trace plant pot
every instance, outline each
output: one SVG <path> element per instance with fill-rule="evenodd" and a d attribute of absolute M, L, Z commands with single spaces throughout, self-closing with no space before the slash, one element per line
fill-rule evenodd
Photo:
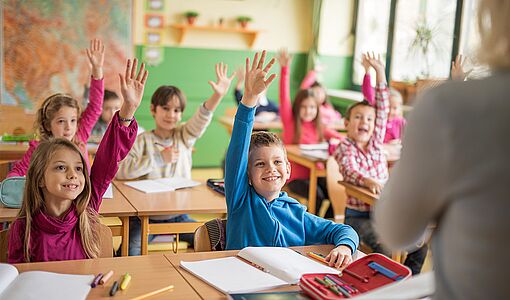
<path fill-rule="evenodd" d="M 186 17 L 187 21 L 188 24 L 190 25 L 194 25 L 195 22 L 197 17 L 193 16 L 189 16 L 191 17 Z"/>
<path fill-rule="evenodd" d="M 240 21 L 239 23 L 242 29 L 243 27 L 243 29 L 247 28 L 249 22 L 247 21 Z"/>

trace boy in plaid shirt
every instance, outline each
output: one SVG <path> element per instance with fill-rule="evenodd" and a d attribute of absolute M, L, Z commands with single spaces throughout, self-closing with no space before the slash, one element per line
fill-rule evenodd
<path fill-rule="evenodd" d="M 345 181 L 367 188 L 373 192 L 379 194 L 389 175 L 387 161 L 382 148 L 384 139 L 389 110 L 389 96 L 384 67 L 379 56 L 377 59 L 374 54 L 363 54 L 363 60 L 371 65 L 376 71 L 376 107 L 371 106 L 367 101 L 356 103 L 348 108 L 345 118 L 345 122 L 347 130 L 347 138 L 342 141 L 338 147 L 335 156 Z M 375 252 L 389 254 L 382 246 L 375 235 L 370 219 L 370 206 L 353 197 L 348 197 L 345 215 L 345 223 L 353 227 L 360 236 L 360 240 Z M 404 264 L 411 268 L 413 274 L 419 273 L 427 252 L 426 247 L 422 247 L 415 252 L 409 253 Z"/>

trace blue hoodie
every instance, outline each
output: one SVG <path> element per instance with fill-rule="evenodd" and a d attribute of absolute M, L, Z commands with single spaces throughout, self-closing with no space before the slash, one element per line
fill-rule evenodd
<path fill-rule="evenodd" d="M 235 120 L 231 139 L 226 158 L 225 187 L 227 207 L 227 250 L 239 249 L 249 246 L 271 246 L 284 247 L 323 244 L 346 245 L 350 247 L 353 253 L 357 248 L 359 241 L 358 235 L 350 226 L 333 222 L 316 216 L 306 212 L 306 208 L 296 200 L 290 197 L 284 192 L 280 192 L 279 197 L 269 202 L 257 193 L 253 187 L 248 184 L 248 153 L 255 112 L 255 108 L 249 108 L 241 103 L 238 108 Z"/>

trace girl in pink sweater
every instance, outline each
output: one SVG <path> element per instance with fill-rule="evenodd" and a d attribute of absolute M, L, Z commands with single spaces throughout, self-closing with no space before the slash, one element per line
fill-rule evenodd
<path fill-rule="evenodd" d="M 87 56 L 92 67 L 92 72 L 90 88 L 90 102 L 85 110 L 81 115 L 81 110 L 77 100 L 68 95 L 60 93 L 55 94 L 45 99 L 42 104 L 37 113 L 37 118 L 34 125 L 39 139 L 30 141 L 29 148 L 22 159 L 15 164 L 12 170 L 8 173 L 7 177 L 18 176 L 25 176 L 27 172 L 33 152 L 38 146 L 40 141 L 46 141 L 52 137 L 59 138 L 64 138 L 72 142 L 79 148 L 85 159 L 86 166 L 90 171 L 90 166 L 86 144 L 92 130 L 102 112 L 102 104 L 104 91 L 103 78 L 104 46 L 100 40 L 96 39 L 91 41 L 90 49 L 86 49 Z"/>
<path fill-rule="evenodd" d="M 99 146 L 90 177 L 83 154 L 75 144 L 64 138 L 50 139 L 41 143 L 35 151 L 28 171 L 21 211 L 9 231 L 8 254 L 8 263 L 14 263 L 97 258 L 100 253 L 98 222 L 98 213 L 104 193 L 117 171 L 119 162 L 126 156 L 135 140 L 138 126 L 134 118 L 134 114 L 142 99 L 144 86 L 148 75 L 143 63 L 136 77 L 137 62 L 135 58 L 133 67 L 128 59 L 125 75 L 120 77 L 121 89 L 124 101 L 120 111 L 116 112 Z"/>
<path fill-rule="evenodd" d="M 278 55 L 278 61 L 281 67 L 280 86 L 280 114 L 283 126 L 283 140 L 284 144 L 314 144 L 327 141 L 332 138 L 341 139 L 341 135 L 336 131 L 324 126 L 321 121 L 320 106 L 317 93 L 312 89 L 308 89 L 300 90 L 295 97 L 293 105 L 291 107 L 290 94 L 290 83 L 289 66 L 291 61 L 291 57 L 286 50 L 281 50 Z M 304 197 L 308 196 L 310 172 L 308 168 L 295 163 L 291 162 L 291 168 L 292 170 L 288 185 L 291 191 Z M 319 178 L 317 190 L 317 207 L 320 207 L 323 200 L 328 198 L 325 178 Z M 331 206 L 325 217 L 333 217 Z M 319 164 L 318 169 L 324 169 L 324 164 Z"/>

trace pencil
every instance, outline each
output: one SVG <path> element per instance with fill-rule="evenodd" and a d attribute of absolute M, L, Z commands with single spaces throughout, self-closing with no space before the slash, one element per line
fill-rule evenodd
<path fill-rule="evenodd" d="M 324 263 L 328 264 L 327 263 L 324 257 L 321 255 L 317 253 L 313 252 L 309 252 L 306 254 L 312 258 L 313 258 L 323 263 Z"/>
<path fill-rule="evenodd" d="M 158 290 L 153 291 L 139 296 L 134 298 L 131 299 L 133 300 L 138 300 L 145 299 L 147 298 L 163 292 L 173 289 L 175 287 L 172 285 L 168 285 L 170 286 L 167 286 Z"/>

